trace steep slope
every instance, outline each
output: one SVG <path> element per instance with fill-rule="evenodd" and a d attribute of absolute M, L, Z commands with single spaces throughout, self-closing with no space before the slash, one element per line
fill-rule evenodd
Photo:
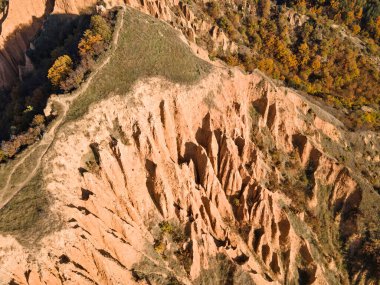
<path fill-rule="evenodd" d="M 0 88 L 10 88 L 21 75 L 25 72 L 30 72 L 32 68 L 30 60 L 26 57 L 25 52 L 29 48 L 32 41 L 49 15 L 53 14 L 57 15 L 62 14 L 78 14 L 91 7 L 93 7 L 99 2 L 96 0 L 39 0 L 34 1 L 24 0 L 10 0 L 8 6 L 2 14 L 0 22 Z M 179 0 L 168 0 L 156 1 L 150 0 L 144 1 L 130 0 L 126 1 L 122 0 L 111 0 L 106 3 L 107 8 L 127 4 L 133 7 L 138 8 L 146 12 L 166 20 L 170 20 L 170 15 L 168 9 L 168 5 L 177 5 Z"/>
<path fill-rule="evenodd" d="M 378 179 L 380 139 L 377 133 L 353 134 L 345 131 L 341 123 L 315 103 L 289 89 L 277 87 L 259 71 L 247 76 L 237 69 L 231 70 L 223 66 L 212 66 L 196 58 L 168 25 L 128 8 L 118 47 L 107 65 L 100 69 L 86 90 L 71 104 L 65 124 L 60 127 L 42 160 L 41 167 L 34 179 L 0 211 L 0 284 L 298 284 L 350 284 L 345 264 L 356 261 L 357 250 L 367 237 L 376 238 L 380 200 L 370 181 Z M 351 279 L 363 284 L 374 280 L 375 264 L 364 264 L 360 269 L 349 263 Z M 22 208 L 32 208 L 28 225 L 17 226 L 25 217 L 17 215 Z M 28 205 L 24 198 L 32 192 L 39 196 Z M 53 101 L 46 112 L 62 112 Z M 350 255 L 343 256 L 343 247 Z M 373 168 L 365 174 L 369 164 Z M 28 171 L 20 168 L 20 175 Z"/>

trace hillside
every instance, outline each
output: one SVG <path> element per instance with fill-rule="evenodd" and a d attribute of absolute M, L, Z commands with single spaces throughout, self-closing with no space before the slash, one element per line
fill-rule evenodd
<path fill-rule="evenodd" d="M 376 125 L 350 125 L 344 118 L 358 119 L 360 115 L 379 111 L 376 92 L 379 81 L 374 77 L 365 83 L 361 76 L 375 70 L 374 62 L 359 67 L 364 93 L 354 90 L 355 96 L 370 96 L 364 105 L 341 106 L 330 104 L 331 98 L 345 98 L 348 85 L 328 94 L 310 92 L 301 84 L 317 84 L 318 78 L 295 85 L 287 78 L 296 74 L 270 52 L 267 38 L 260 49 L 241 38 L 248 14 L 263 6 L 265 1 L 232 1 L 204 3 L 199 1 L 130 1 L 121 7 L 110 9 L 121 3 L 110 3 L 100 21 L 110 34 L 108 45 L 101 45 L 96 55 L 91 54 L 91 65 L 76 86 L 63 91 L 64 84 L 51 85 L 45 75 L 66 54 L 73 60 L 63 82 L 83 66 L 84 58 L 80 49 L 96 53 L 97 49 L 81 45 L 86 33 L 96 39 L 93 14 L 76 15 L 74 3 L 57 0 L 53 6 L 60 16 L 51 15 L 34 41 L 36 48 L 26 53 L 45 60 L 33 67 L 46 77 L 31 87 L 46 87 L 45 102 L 32 111 L 46 119 L 37 139 L 0 164 L 0 284 L 320 284 L 375 284 L 379 283 L 380 249 L 380 136 Z M 315 21 L 311 34 L 321 23 L 320 16 L 301 15 L 302 1 L 288 1 L 289 25 L 298 17 L 302 25 Z M 273 3 L 265 21 L 258 11 L 256 32 L 260 37 L 270 27 L 281 13 Z M 366 23 L 354 21 L 364 30 L 351 39 L 378 41 L 374 34 L 365 34 Z M 66 30 L 50 41 L 56 19 L 69 24 Z M 278 77 L 264 68 L 257 69 L 261 60 L 272 59 Z M 318 9 L 332 19 L 335 15 L 319 0 L 318 5 L 306 6 L 307 10 Z M 236 38 L 231 37 L 230 14 L 239 15 Z M 286 47 L 291 53 L 301 34 L 295 27 L 293 37 Z M 340 33 L 352 33 L 350 25 L 335 18 Z M 248 47 L 252 56 L 251 66 L 242 54 Z M 78 7 L 94 4 L 82 0 Z M 359 58 L 378 55 L 364 52 Z M 316 42 L 310 35 L 310 46 Z M 281 33 L 276 27 L 272 34 Z"/>

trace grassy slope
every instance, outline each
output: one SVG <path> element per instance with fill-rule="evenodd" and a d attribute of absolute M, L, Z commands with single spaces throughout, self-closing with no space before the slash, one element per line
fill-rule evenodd
<path fill-rule="evenodd" d="M 141 13 L 128 8 L 125 15 L 124 25 L 121 32 L 118 46 L 108 65 L 103 68 L 95 77 L 90 87 L 81 95 L 75 100 L 68 114 L 67 119 L 69 121 L 79 118 L 87 112 L 91 104 L 106 98 L 111 94 L 126 94 L 138 78 L 156 76 L 162 76 L 174 82 L 186 84 L 194 83 L 198 80 L 210 69 L 209 65 L 192 54 L 189 47 L 179 39 L 178 34 L 173 28 L 163 22 Z"/>
<path fill-rule="evenodd" d="M 49 208 L 50 203 L 49 198 L 43 187 L 42 174 L 40 171 L 24 189 L 23 189 L 5 206 L 0 211 L 0 234 L 10 234 L 16 237 L 19 242 L 24 245 L 31 245 L 33 244 L 46 234 L 59 227 L 57 216 L 52 213 Z"/>

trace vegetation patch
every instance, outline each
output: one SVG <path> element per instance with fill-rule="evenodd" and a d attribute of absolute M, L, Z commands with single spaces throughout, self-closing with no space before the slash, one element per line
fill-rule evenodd
<path fill-rule="evenodd" d="M 179 39 L 179 33 L 167 24 L 152 17 L 141 13 L 127 7 L 124 18 L 124 23 L 120 32 L 118 45 L 108 64 L 100 70 L 87 90 L 74 101 L 69 111 L 67 118 L 68 121 L 78 119 L 87 112 L 90 105 L 108 97 L 111 94 L 118 94 L 122 95 L 127 93 L 135 82 L 140 78 L 157 76 L 161 76 L 169 80 L 177 83 L 188 84 L 196 82 L 206 73 L 210 70 L 210 66 L 205 62 L 195 56 L 187 45 Z"/>
<path fill-rule="evenodd" d="M 9 0 L 0 0 L 0 11 L 2 14 L 9 5 Z"/>
<path fill-rule="evenodd" d="M 198 44 L 209 50 L 211 59 L 218 57 L 231 66 L 239 66 L 250 73 L 257 68 L 274 79 L 281 81 L 288 86 L 304 91 L 320 99 L 341 111 L 337 114 L 349 128 L 380 130 L 380 103 L 378 94 L 380 78 L 379 60 L 380 56 L 380 2 L 371 0 L 355 1 L 338 0 L 330 1 L 259 0 L 251 1 L 205 1 L 194 0 L 187 2 L 199 18 L 206 18 L 220 28 L 236 44 L 234 49 L 223 50 L 219 44 L 214 42 L 209 33 L 197 38 Z"/>
<path fill-rule="evenodd" d="M 13 197 L 11 201 L 0 210 L 0 234 L 12 234 L 22 245 L 29 246 L 35 245 L 40 239 L 54 230 L 58 229 L 59 225 L 58 219 L 50 210 L 50 198 L 45 191 L 43 187 L 42 174 L 40 171 L 30 182 L 29 184 Z"/>
<path fill-rule="evenodd" d="M 117 10 L 112 10 L 102 15 L 51 15 L 46 21 L 42 30 L 33 43 L 34 48 L 26 51 L 34 66 L 34 72 L 27 75 L 10 90 L 0 91 L 0 100 L 5 103 L 0 106 L 0 140 L 4 140 L 1 145 L 0 163 L 12 158 L 24 148 L 34 143 L 43 133 L 45 118 L 42 112 L 46 105 L 47 100 L 52 93 L 60 94 L 77 89 L 93 69 L 97 60 L 108 48 L 112 35 L 112 28 Z"/>
<path fill-rule="evenodd" d="M 230 284 L 240 284 L 253 285 L 255 284 L 248 273 L 242 270 L 241 267 L 231 260 L 225 255 L 218 253 L 215 257 L 211 257 L 209 261 L 209 268 L 202 270 L 199 277 L 195 281 L 194 279 L 194 284 L 199 285 Z"/>
<path fill-rule="evenodd" d="M 188 236 L 182 226 L 172 221 L 162 221 L 157 225 L 155 222 L 151 229 L 156 237 L 153 246 L 149 244 L 146 245 L 146 252 L 149 252 L 150 258 L 145 257 L 139 262 L 134 265 L 132 271 L 136 281 L 144 280 L 150 284 L 160 284 L 164 285 L 171 284 L 176 285 L 185 284 L 180 280 L 188 280 L 190 269 L 192 262 L 192 242 L 188 240 Z"/>

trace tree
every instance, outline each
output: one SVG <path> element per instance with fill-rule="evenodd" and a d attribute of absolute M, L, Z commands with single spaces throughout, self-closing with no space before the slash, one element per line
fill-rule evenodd
<path fill-rule="evenodd" d="M 269 18 L 270 14 L 271 4 L 270 0 L 260 0 L 259 5 L 261 16 L 264 18 Z"/>
<path fill-rule="evenodd" d="M 73 62 L 69 55 L 64 55 L 56 59 L 56 60 L 53 65 L 49 70 L 48 72 L 48 76 L 47 76 L 53 86 L 58 87 L 63 80 L 65 80 L 68 75 L 72 72 Z"/>
<path fill-rule="evenodd" d="M 0 163 L 6 160 L 6 156 L 4 152 L 0 149 Z"/>
<path fill-rule="evenodd" d="M 310 58 L 309 53 L 310 53 L 308 44 L 305 42 L 303 42 L 298 48 L 298 57 L 300 58 L 300 62 L 301 66 L 306 66 Z"/>
<path fill-rule="evenodd" d="M 269 58 L 264 58 L 258 62 L 258 69 L 262 70 L 265 73 L 269 75 L 271 75 L 273 73 L 274 67 L 274 63 L 273 59 Z"/>
<path fill-rule="evenodd" d="M 81 57 L 84 57 L 88 55 L 92 56 L 96 55 L 101 51 L 101 47 L 103 42 L 103 39 L 101 35 L 94 32 L 90 30 L 86 30 L 80 42 L 79 41 L 78 47 L 79 53 Z"/>
<path fill-rule="evenodd" d="M 45 117 L 43 115 L 39 114 L 37 115 L 35 115 L 33 119 L 32 124 L 31 124 L 33 127 L 40 126 L 44 125 L 45 121 Z"/>
<path fill-rule="evenodd" d="M 287 67 L 291 69 L 295 68 L 298 64 L 296 56 L 292 53 L 292 51 L 282 42 L 283 41 L 277 40 L 277 46 L 276 55 L 280 62 Z"/>
<path fill-rule="evenodd" d="M 319 56 L 316 56 L 313 60 L 311 64 L 311 66 L 314 72 L 318 72 L 320 70 L 321 66 L 321 61 Z"/>
<path fill-rule="evenodd" d="M 112 37 L 112 33 L 110 25 L 107 22 L 102 16 L 98 15 L 95 15 L 91 17 L 90 28 L 93 33 L 96 34 L 100 35 L 102 39 L 106 42 L 108 42 L 110 41 Z"/>

